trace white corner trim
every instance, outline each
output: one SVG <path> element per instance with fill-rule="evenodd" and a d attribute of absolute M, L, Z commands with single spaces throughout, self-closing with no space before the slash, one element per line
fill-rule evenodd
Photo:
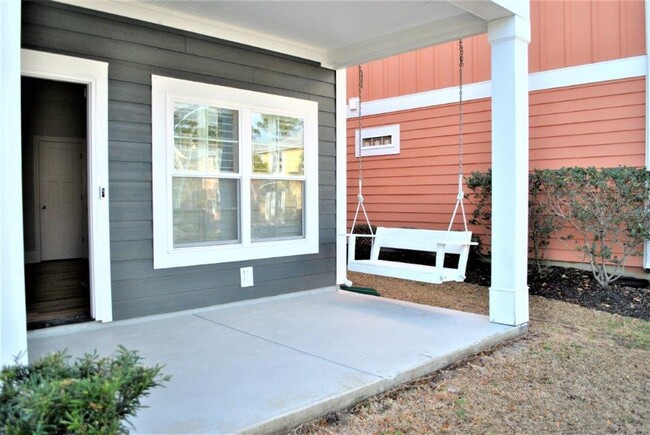
<path fill-rule="evenodd" d="M 535 91 L 615 80 L 646 76 L 647 66 L 647 55 L 633 57 L 547 71 L 529 74 L 529 91 Z M 371 101 L 363 103 L 363 115 L 378 115 L 401 111 L 455 103 L 459 101 L 458 87 L 450 87 L 441 89 Z M 463 85 L 463 101 L 469 101 L 492 97 L 491 81 L 480 82 Z M 348 107 L 347 114 L 348 118 L 356 117 L 356 110 L 352 110 Z"/>
<path fill-rule="evenodd" d="M 344 284 L 347 278 L 346 247 L 347 239 L 346 235 L 347 227 L 347 218 L 346 214 L 347 208 L 347 133 L 346 106 L 347 70 L 343 68 L 336 71 L 336 284 Z"/>
<path fill-rule="evenodd" d="M 89 255 L 91 298 L 91 315 L 95 320 L 105 322 L 112 321 L 112 299 L 110 253 L 108 181 L 108 63 L 50 53 L 21 49 L 22 75 L 25 76 L 83 84 L 87 85 L 88 95 L 87 103 L 88 183 L 88 209 Z"/>
<path fill-rule="evenodd" d="M 164 8 L 135 0 L 129 1 L 117 0 L 90 1 L 86 0 L 54 0 L 62 3 L 139 20 L 204 35 L 235 42 L 318 62 L 325 65 L 327 58 L 325 50 L 319 48 L 248 29 L 178 12 L 172 12 Z"/>

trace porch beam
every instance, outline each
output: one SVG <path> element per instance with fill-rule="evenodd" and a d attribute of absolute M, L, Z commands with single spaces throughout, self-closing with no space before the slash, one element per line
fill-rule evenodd
<path fill-rule="evenodd" d="M 530 40 L 530 18 L 515 15 L 493 21 L 488 24 L 488 38 L 491 45 L 492 113 L 492 268 L 489 301 L 491 322 L 510 325 L 520 325 L 529 321 L 527 276 L 528 206 L 529 117 L 528 94 L 528 44 Z"/>
<path fill-rule="evenodd" d="M 2 32 L 0 39 L 0 113 L 0 365 L 6 365 L 14 362 L 14 358 L 20 355 L 20 362 L 27 362 L 27 347 L 24 268 L 23 228 L 22 197 L 21 143 L 21 61 L 20 38 L 21 6 L 20 0 L 0 0 L 0 28 Z"/>

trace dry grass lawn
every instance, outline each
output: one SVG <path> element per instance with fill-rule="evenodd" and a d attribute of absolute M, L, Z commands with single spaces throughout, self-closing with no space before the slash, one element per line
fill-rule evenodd
<path fill-rule="evenodd" d="M 540 297 L 531 297 L 529 334 L 519 340 L 502 345 L 417 381 L 363 402 L 352 408 L 303 425 L 295 429 L 293 433 L 370 433 L 385 434 L 450 432 L 455 433 L 650 433 L 650 322 L 610 314 Z M 373 287 L 386 297 L 483 314 L 488 312 L 488 288 L 468 284 L 431 285 L 358 274 L 350 274 L 355 285 Z"/>

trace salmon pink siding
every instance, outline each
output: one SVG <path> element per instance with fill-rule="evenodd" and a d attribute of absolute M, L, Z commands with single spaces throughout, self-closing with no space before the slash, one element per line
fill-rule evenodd
<path fill-rule="evenodd" d="M 645 77 L 547 89 L 530 93 L 530 170 L 573 166 L 615 167 L 620 165 L 643 166 L 646 161 Z M 363 127 L 397 124 L 401 126 L 401 154 L 364 158 L 363 168 L 365 205 L 374 224 L 423 228 L 446 228 L 455 203 L 458 166 L 458 104 L 448 104 L 363 117 Z M 565 68 L 645 55 L 645 2 L 624 0 L 590 1 L 559 0 L 552 1 L 532 0 L 531 5 L 531 42 L 529 46 L 529 72 L 560 71 Z M 361 65 L 365 76 L 361 96 L 363 103 L 458 86 L 458 42 L 452 42 Z M 491 105 L 489 98 L 465 102 L 464 131 L 464 166 L 466 175 L 475 170 L 483 171 L 491 167 Z M 490 48 L 486 34 L 464 39 L 464 84 L 490 81 Z M 350 225 L 356 203 L 358 168 L 354 153 L 354 128 L 358 121 L 352 117 L 348 123 L 348 217 Z M 559 261 L 581 261 L 559 241 L 552 241 L 547 253 L 548 258 Z M 350 68 L 347 73 L 348 99 L 358 96 L 358 69 Z M 489 243 L 483 228 L 474 226 L 472 230 Z M 630 260 L 631 266 L 642 266 L 642 257 Z M 468 215 L 474 207 L 469 203 Z"/>
<path fill-rule="evenodd" d="M 399 155 L 363 157 L 363 192 L 367 211 L 373 224 L 383 226 L 446 229 L 454 207 L 457 189 L 458 169 L 458 104 L 445 105 L 364 117 L 363 128 L 400 123 L 401 137 L 401 151 Z M 575 165 L 605 167 L 622 165 L 643 166 L 645 162 L 645 78 L 630 79 L 530 92 L 530 168 L 556 168 Z M 464 108 L 463 140 L 464 144 L 464 170 L 466 177 L 473 171 L 486 171 L 491 165 L 491 99 L 483 99 L 466 102 Z M 354 150 L 354 135 L 357 120 L 351 117 L 348 121 L 348 225 L 351 225 L 356 204 L 358 165 Z M 548 251 L 548 258 L 557 261 L 581 261 L 578 257 L 559 242 L 553 241 Z M 484 228 L 472 227 L 473 231 L 489 243 Z M 630 266 L 641 266 L 641 257 L 630 260 Z M 471 214 L 473 206 L 468 204 L 467 213 Z M 456 229 L 462 224 L 457 219 Z"/>
<path fill-rule="evenodd" d="M 615 167 L 621 165 L 641 167 L 645 166 L 645 122 L 645 89 L 646 83 L 644 78 L 631 79 L 536 92 L 530 93 L 530 169 L 553 169 L 565 166 Z M 547 258 L 558 261 L 580 261 L 580 257 L 568 250 L 562 242 L 554 239 L 546 252 Z M 642 257 L 638 256 L 629 260 L 628 264 L 632 267 L 642 267 Z"/>
<path fill-rule="evenodd" d="M 645 55 L 645 17 L 644 2 L 639 0 L 578 0 L 531 1 L 531 42 L 529 46 L 529 69 L 531 73 L 636 56 Z M 452 42 L 368 63 L 362 66 L 365 74 L 361 100 L 368 101 L 445 88 L 458 85 L 458 42 Z M 472 83 L 490 80 L 490 47 L 485 34 L 465 39 L 464 45 L 465 56 L 464 83 Z M 350 98 L 358 96 L 358 74 L 356 68 L 349 68 L 347 79 L 347 93 Z"/>

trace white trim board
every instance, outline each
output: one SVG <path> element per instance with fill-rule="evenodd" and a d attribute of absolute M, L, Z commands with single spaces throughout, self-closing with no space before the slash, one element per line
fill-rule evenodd
<path fill-rule="evenodd" d="M 529 74 L 529 91 L 535 91 L 595 83 L 607 81 L 646 76 L 647 66 L 647 55 L 639 56 L 591 64 L 546 71 Z M 454 103 L 459 101 L 458 87 L 449 87 L 441 89 L 365 102 L 363 104 L 363 116 L 377 115 Z M 492 94 L 491 81 L 474 83 L 463 85 L 463 100 L 467 101 L 490 98 Z M 357 117 L 356 110 L 351 109 L 348 105 L 347 112 L 347 118 Z"/>
<path fill-rule="evenodd" d="M 346 248 L 347 240 L 346 234 L 347 220 L 346 212 L 347 208 L 347 140 L 346 105 L 347 79 L 347 73 L 346 69 L 338 69 L 336 73 L 336 182 L 336 283 L 341 284 L 345 283 L 347 279 Z"/>
<path fill-rule="evenodd" d="M 0 152 L 0 366 L 9 365 L 18 362 L 24 364 L 28 363 L 27 352 L 28 347 L 26 329 L 25 290 L 22 204 L 21 143 L 21 76 L 21 1 L 0 1 Z"/>
<path fill-rule="evenodd" d="M 108 63 L 61 55 L 30 50 L 21 49 L 22 76 L 85 84 L 87 87 L 87 138 L 88 150 L 87 155 L 88 169 L 88 219 L 91 315 L 95 320 L 105 322 L 112 321 L 112 294 L 111 283 L 108 184 Z"/>

